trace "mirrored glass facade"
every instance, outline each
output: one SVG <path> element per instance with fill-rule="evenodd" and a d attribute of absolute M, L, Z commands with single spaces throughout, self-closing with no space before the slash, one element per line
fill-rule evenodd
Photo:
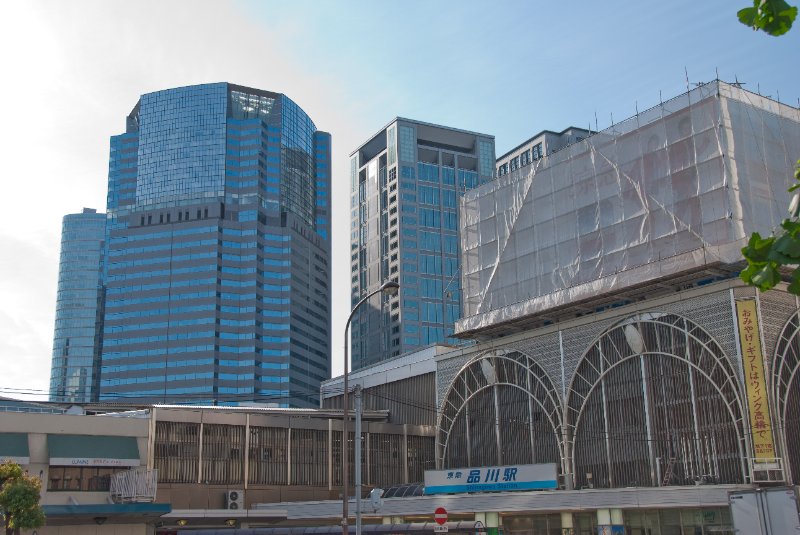
<path fill-rule="evenodd" d="M 99 400 L 231 404 L 252 403 L 279 406 L 317 406 L 319 382 L 330 376 L 330 135 L 317 130 L 310 118 L 285 95 L 224 83 L 217 83 L 165 90 L 143 95 L 126 119 L 126 133 L 111 137 L 107 220 L 104 226 L 103 266 L 99 269 L 105 289 L 102 358 L 97 389 Z"/>
<path fill-rule="evenodd" d="M 452 337 L 454 323 L 461 315 L 459 255 L 459 201 L 464 192 L 492 179 L 494 168 L 494 137 L 398 118 L 351 155 L 351 296 L 353 305 L 388 279 L 399 282 L 401 288 L 397 297 L 375 296 L 359 310 L 352 323 L 352 364 L 354 370 L 434 343 L 463 343 Z"/>
<path fill-rule="evenodd" d="M 106 216 L 91 209 L 84 209 L 82 213 L 66 215 L 63 220 L 61 243 L 54 337 L 50 385 L 50 401 L 83 403 L 95 401 L 97 373 L 102 342 L 103 289 L 101 278 Z"/>

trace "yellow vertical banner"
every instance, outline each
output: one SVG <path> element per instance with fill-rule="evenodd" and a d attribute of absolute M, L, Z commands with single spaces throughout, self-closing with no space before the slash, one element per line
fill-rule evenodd
<path fill-rule="evenodd" d="M 754 454 L 756 459 L 768 459 L 775 458 L 776 454 L 771 427 L 771 421 L 767 390 L 763 355 L 762 350 L 756 304 L 755 300 L 742 300 L 736 302 L 740 342 L 742 354 L 742 361 L 748 404 Z"/>

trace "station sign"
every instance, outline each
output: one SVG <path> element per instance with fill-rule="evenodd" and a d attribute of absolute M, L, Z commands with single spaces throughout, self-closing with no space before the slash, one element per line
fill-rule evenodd
<path fill-rule="evenodd" d="M 425 471 L 425 495 L 449 493 L 492 492 L 523 490 L 534 490 L 553 489 L 557 488 L 557 467 L 555 463 L 545 463 L 541 464 L 498 466 Z"/>

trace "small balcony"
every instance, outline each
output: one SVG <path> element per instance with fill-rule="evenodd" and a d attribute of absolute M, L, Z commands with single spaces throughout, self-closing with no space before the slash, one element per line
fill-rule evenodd
<path fill-rule="evenodd" d="M 148 470 L 144 468 L 138 468 L 116 473 L 111 476 L 110 485 L 110 494 L 114 503 L 149 503 L 154 502 L 157 489 L 157 470 Z"/>

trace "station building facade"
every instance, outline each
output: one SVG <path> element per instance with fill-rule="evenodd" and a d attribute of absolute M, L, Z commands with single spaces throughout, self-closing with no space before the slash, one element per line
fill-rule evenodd
<path fill-rule="evenodd" d="M 560 534 L 628 533 L 633 534 L 732 533 L 728 493 L 761 485 L 796 485 L 800 480 L 800 434 L 797 429 L 800 357 L 800 302 L 783 287 L 761 294 L 737 280 L 743 263 L 740 251 L 751 231 L 770 232 L 783 218 L 794 162 L 800 152 L 800 110 L 715 81 L 520 167 L 464 194 L 460 207 L 462 315 L 454 330 L 468 345 L 433 346 L 355 371 L 350 383 L 362 385 L 365 405 L 364 487 L 418 483 L 425 469 L 551 463 L 557 465 L 557 490 L 386 498 L 380 508 L 364 507 L 365 530 L 433 532 L 433 510 L 447 508 L 454 533 L 481 521 L 491 533 Z M 227 520 L 251 533 L 276 534 L 281 527 L 337 525 L 341 514 L 340 475 L 342 448 L 340 416 L 341 377 L 323 382 L 320 410 L 158 406 L 146 411 L 147 470 L 159 470 L 154 503 L 172 503 L 159 532 L 216 533 Z M 225 509 L 232 490 L 244 492 L 243 513 Z"/>
<path fill-rule="evenodd" d="M 178 530 L 233 529 L 256 525 L 315 525 L 320 521 L 305 517 L 289 518 L 285 508 L 258 510 L 257 504 L 325 502 L 341 504 L 342 468 L 342 415 L 340 410 L 205 406 L 104 406 L 100 404 L 68 407 L 16 403 L 0 406 L 0 461 L 11 460 L 42 480 L 42 499 L 48 524 L 36 531 L 41 535 L 105 534 L 175 534 Z M 433 425 L 390 424 L 387 411 L 366 410 L 363 418 L 363 475 L 368 488 L 386 488 L 422 480 L 424 470 L 432 468 L 435 456 Z M 354 432 L 349 432 L 350 478 L 354 477 L 353 452 Z"/>
<path fill-rule="evenodd" d="M 521 517 L 502 506 L 496 525 L 529 533 L 595 533 L 607 528 L 633 533 L 732 532 L 726 498 L 731 489 L 770 485 L 796 485 L 800 480 L 800 434 L 797 429 L 800 302 L 783 287 L 762 294 L 737 279 L 744 264 L 741 251 L 752 231 L 768 234 L 784 219 L 794 164 L 800 152 L 800 111 L 717 80 L 540 158 L 511 166 L 494 181 L 465 193 L 461 209 L 462 296 L 464 311 L 454 334 L 475 344 L 435 355 L 434 392 L 426 391 L 422 383 L 383 404 L 430 406 L 436 415 L 436 466 L 440 469 L 556 462 L 560 481 L 551 510 L 532 506 Z M 633 487 L 641 495 L 678 488 L 690 499 L 630 504 L 624 496 Z M 541 493 L 529 493 L 531 504 L 545 503 Z"/>

